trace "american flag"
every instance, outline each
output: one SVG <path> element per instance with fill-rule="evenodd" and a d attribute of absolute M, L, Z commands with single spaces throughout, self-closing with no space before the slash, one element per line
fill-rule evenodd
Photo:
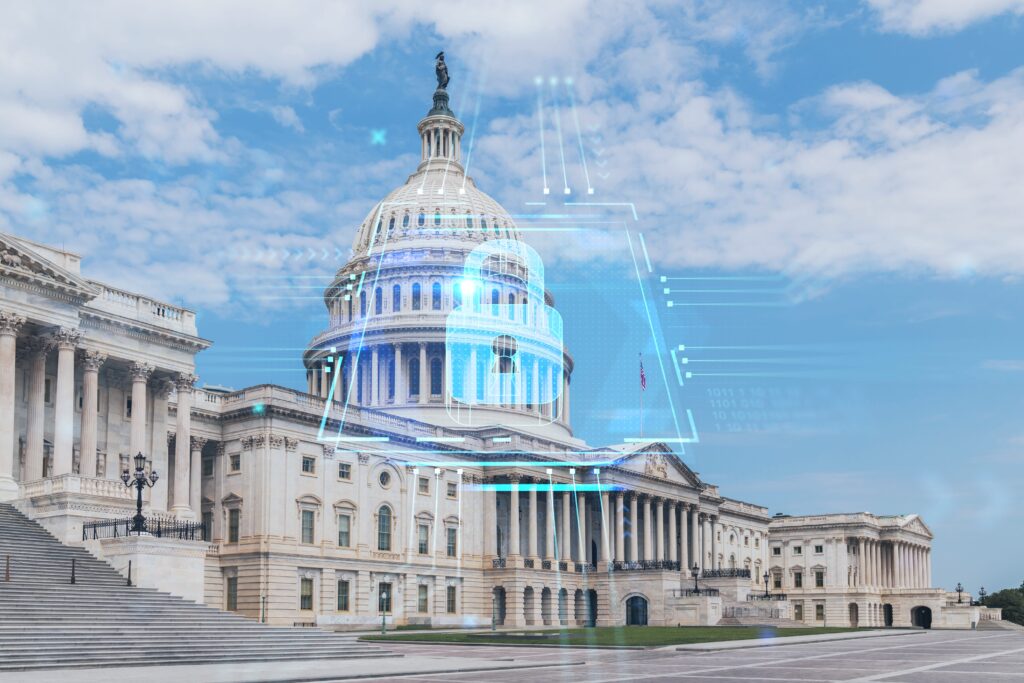
<path fill-rule="evenodd" d="M 642 390 L 646 390 L 646 376 L 641 357 L 640 364 L 640 385 Z"/>

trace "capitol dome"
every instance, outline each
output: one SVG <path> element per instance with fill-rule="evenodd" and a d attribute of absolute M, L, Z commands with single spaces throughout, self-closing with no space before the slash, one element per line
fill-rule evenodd
<path fill-rule="evenodd" d="M 357 229 L 351 258 L 339 269 L 323 297 L 329 314 L 329 327 L 312 340 L 304 356 L 309 392 L 342 404 L 374 409 L 449 428 L 481 429 L 508 427 L 556 439 L 571 439 L 568 411 L 572 360 L 561 344 L 525 344 L 533 355 L 519 354 L 530 363 L 521 367 L 494 404 L 466 406 L 455 396 L 479 393 L 467 384 L 487 372 L 487 360 L 473 356 L 471 372 L 454 372 L 451 364 L 471 361 L 454 359 L 447 342 L 449 317 L 472 306 L 494 311 L 495 329 L 517 327 L 528 336 L 547 310 L 555 317 L 552 295 L 536 284 L 544 275 L 539 259 L 503 257 L 480 269 L 484 276 L 469 295 L 465 275 L 467 257 L 480 249 L 519 254 L 535 253 L 523 241 L 512 215 L 467 177 L 462 160 L 463 125 L 449 108 L 447 91 L 440 88 L 434 94 L 434 106 L 418 124 L 421 142 L 421 161 L 407 180 L 375 205 Z M 466 392 L 452 391 L 453 376 L 467 385 Z"/>

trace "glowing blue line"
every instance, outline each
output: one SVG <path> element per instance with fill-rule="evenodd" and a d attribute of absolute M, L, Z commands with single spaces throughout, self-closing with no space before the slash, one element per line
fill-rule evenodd
<path fill-rule="evenodd" d="M 549 492 L 579 491 L 588 492 L 613 492 L 626 490 L 625 487 L 617 485 L 579 482 L 574 489 L 573 484 L 555 483 L 519 484 L 517 489 L 529 491 L 531 487 L 535 487 L 538 493 Z M 493 484 L 469 484 L 469 489 L 481 491 L 510 492 L 514 484 L 504 483 L 495 483 Z"/>
<path fill-rule="evenodd" d="M 465 188 L 469 175 L 472 153 L 474 145 L 475 135 L 480 107 L 481 96 L 480 93 L 479 80 L 482 80 L 482 76 L 478 81 L 477 93 L 471 129 L 471 134 L 466 158 L 466 162 L 464 166 L 464 174 L 462 188 Z"/>
<path fill-rule="evenodd" d="M 673 360 L 673 364 L 679 385 L 684 387 L 684 384 L 677 356 L 676 355 L 676 349 L 672 348 L 670 351 Z"/>
<path fill-rule="evenodd" d="M 511 437 L 494 437 L 492 440 L 493 443 L 511 443 L 512 440 Z"/>
<path fill-rule="evenodd" d="M 567 172 L 565 160 L 564 149 L 559 109 L 556 102 L 556 92 L 553 85 L 552 87 L 553 111 L 556 125 L 556 129 L 563 174 L 563 185 L 567 195 L 569 188 L 567 178 Z"/>
<path fill-rule="evenodd" d="M 653 272 L 647 248 L 646 247 L 645 241 L 642 233 L 638 232 L 638 235 L 643 252 L 648 271 L 649 273 Z"/>
<path fill-rule="evenodd" d="M 582 137 L 578 115 L 573 92 L 572 81 L 566 80 L 566 89 L 571 105 L 572 114 L 575 124 L 577 135 L 580 155 L 588 190 L 588 194 L 593 192 L 582 141 Z"/>
<path fill-rule="evenodd" d="M 546 194 L 548 190 L 548 185 L 546 173 L 546 156 L 544 138 L 543 105 L 543 87 L 541 81 L 538 80 L 537 84 L 538 96 L 538 113 L 541 153 L 543 185 Z"/>
<path fill-rule="evenodd" d="M 629 230 L 627 231 L 626 236 L 641 293 L 641 297 L 648 320 L 653 342 L 656 350 L 656 354 L 662 374 L 664 383 L 666 388 L 668 387 L 667 374 L 665 369 L 662 355 L 650 308 L 647 299 L 635 254 L 635 252 Z M 671 391 L 665 391 L 668 401 L 671 414 L 676 427 L 676 433 L 681 436 L 681 431 L 678 420 Z"/>
<path fill-rule="evenodd" d="M 681 276 L 677 277 L 661 276 L 662 281 L 672 280 L 721 281 L 774 281 L 782 279 L 780 276 Z"/>
<path fill-rule="evenodd" d="M 604 552 L 603 556 L 607 564 L 608 557 L 612 557 L 610 552 L 609 535 L 608 514 L 605 509 L 604 504 L 604 496 L 598 496 L 602 519 L 601 520 L 601 527 L 603 532 Z M 600 479 L 600 473 L 596 470 L 595 475 L 599 491 L 601 486 Z"/>
<path fill-rule="evenodd" d="M 321 420 L 317 438 L 318 441 L 322 439 L 328 416 L 330 407 L 332 403 L 339 376 L 341 372 L 340 368 L 343 361 L 343 357 L 339 354 L 335 362 L 334 373 L 331 380 L 331 384 L 323 416 Z"/>
<path fill-rule="evenodd" d="M 565 205 L 588 206 L 627 206 L 631 208 L 634 220 L 639 220 L 635 206 L 632 202 L 566 202 Z"/>
<path fill-rule="evenodd" d="M 785 289 L 667 289 L 667 293 L 673 294 L 678 293 L 686 293 L 709 294 L 713 293 L 730 294 L 737 294 L 741 293 L 746 294 L 779 294 L 785 292 Z"/>
<path fill-rule="evenodd" d="M 691 307 L 784 307 L 792 305 L 785 302 L 679 302 L 669 301 L 669 307 L 676 307 L 678 306 Z"/>
<path fill-rule="evenodd" d="M 465 437 L 417 437 L 415 441 L 419 442 L 460 443 L 465 442 Z"/>
<path fill-rule="evenodd" d="M 459 461 L 435 462 L 426 461 L 406 463 L 407 465 L 429 467 L 520 467 L 535 468 L 574 467 L 610 467 L 616 465 L 617 460 L 569 461 L 529 461 L 525 460 L 503 461 L 479 461 L 475 462 Z"/>

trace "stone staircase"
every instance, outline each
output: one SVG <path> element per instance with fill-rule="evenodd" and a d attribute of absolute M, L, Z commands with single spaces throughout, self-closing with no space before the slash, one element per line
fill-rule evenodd
<path fill-rule="evenodd" d="M 148 588 L 128 587 L 123 576 L 83 548 L 67 546 L 11 506 L 0 503 L 0 671 L 66 668 L 95 668 L 154 665 L 366 658 L 396 656 L 377 646 L 357 641 L 356 636 L 333 633 L 313 628 L 273 627 Z M 10 581 L 4 581 L 8 555 L 10 559 Z M 75 584 L 70 583 L 72 558 L 75 562 Z"/>
<path fill-rule="evenodd" d="M 1004 619 L 1005 620 L 981 620 L 977 626 L 977 630 L 1006 630 L 1024 632 L 1024 626 Z"/>
<path fill-rule="evenodd" d="M 768 626 L 780 628 L 787 628 L 806 627 L 806 625 L 798 621 L 776 615 L 777 610 L 756 603 L 731 601 L 723 601 L 723 615 L 716 625 L 721 626 Z"/>

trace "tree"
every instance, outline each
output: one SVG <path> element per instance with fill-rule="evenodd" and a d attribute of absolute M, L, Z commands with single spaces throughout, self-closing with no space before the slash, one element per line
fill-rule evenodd
<path fill-rule="evenodd" d="M 1002 608 L 1002 618 L 1024 626 L 1024 591 L 1017 589 L 1005 589 L 987 596 L 982 603 L 988 607 Z"/>

